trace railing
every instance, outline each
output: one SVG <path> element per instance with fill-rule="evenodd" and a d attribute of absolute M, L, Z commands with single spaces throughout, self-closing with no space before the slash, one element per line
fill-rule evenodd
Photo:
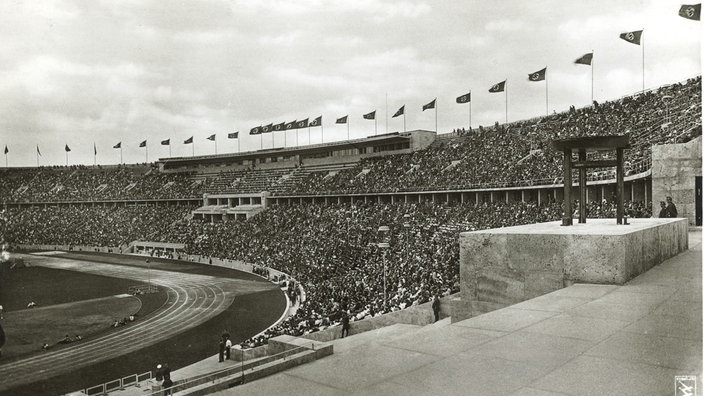
<path fill-rule="evenodd" d="M 175 381 L 170 388 L 171 393 L 180 392 L 193 387 L 209 383 L 213 384 L 218 380 L 229 377 L 236 377 L 239 373 L 239 379 L 234 381 L 234 385 L 240 385 L 244 383 L 247 371 L 252 372 L 259 366 L 279 360 L 284 361 L 288 358 L 301 352 L 311 350 L 315 350 L 314 343 L 311 348 L 303 347 L 297 347 L 275 354 L 253 359 L 254 361 L 247 363 L 243 359 L 239 365 L 214 371 L 200 375 L 181 381 Z M 159 386 L 159 389 L 149 392 L 145 391 L 144 396 L 162 396 L 165 390 Z"/>
<path fill-rule="evenodd" d="M 82 392 L 89 396 L 105 395 L 118 390 L 123 390 L 127 387 L 131 386 L 140 387 L 140 383 L 152 379 L 152 372 L 146 372 L 141 374 L 134 374 L 118 379 L 113 380 L 102 384 L 93 386 L 82 390 Z"/>

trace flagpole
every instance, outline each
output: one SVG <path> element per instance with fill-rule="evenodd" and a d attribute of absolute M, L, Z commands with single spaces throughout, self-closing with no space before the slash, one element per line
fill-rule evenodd
<path fill-rule="evenodd" d="M 324 128 L 321 120 L 321 143 L 324 143 Z"/>
<path fill-rule="evenodd" d="M 545 81 L 546 95 L 545 93 L 546 101 L 546 116 L 550 115 L 549 114 L 548 97 L 548 74 L 546 69 L 545 77 Z M 547 69 L 547 66 L 546 67 Z"/>
<path fill-rule="evenodd" d="M 435 128 L 436 136 L 438 132 L 438 129 L 437 124 L 438 126 L 437 119 L 437 107 L 438 109 L 437 101 L 437 97 L 435 100 Z"/>
<path fill-rule="evenodd" d="M 191 146 L 192 144 L 192 157 L 194 157 L 194 148 L 195 142 L 192 138 Z"/>
<path fill-rule="evenodd" d="M 403 118 L 404 124 L 403 122 L 404 126 L 404 132 L 406 132 L 406 121 L 405 108 L 404 111 Z"/>
<path fill-rule="evenodd" d="M 594 50 L 592 50 L 592 62 L 591 69 L 592 67 L 591 76 L 591 80 L 592 78 L 591 85 L 591 101 L 593 105 L 594 99 Z"/>
<path fill-rule="evenodd" d="M 643 94 L 645 90 L 645 69 L 644 50 L 645 46 L 644 41 L 644 30 L 643 28 L 641 35 L 642 58 L 642 90 Z"/>
<path fill-rule="evenodd" d="M 94 167 L 96 166 L 97 162 L 97 150 L 95 146 L 95 141 L 94 144 Z"/>
<path fill-rule="evenodd" d="M 385 103 L 386 101 L 385 108 L 385 125 L 386 125 L 385 129 L 385 133 L 388 133 L 388 92 L 386 92 L 386 98 Z"/>
<path fill-rule="evenodd" d="M 504 89 L 505 95 L 505 123 L 507 124 L 508 107 L 507 102 L 507 93 L 508 87 L 507 80 L 504 81 L 506 81 L 505 86 L 505 91 Z"/>
<path fill-rule="evenodd" d="M 39 150 L 37 145 L 37 150 L 36 157 L 37 167 L 39 167 Z"/>
<path fill-rule="evenodd" d="M 172 156 L 171 151 L 170 140 L 169 142 L 169 146 L 168 144 L 169 148 L 169 157 L 171 157 Z"/>
<path fill-rule="evenodd" d="M 239 153 L 240 151 L 240 142 L 239 135 L 237 138 L 238 148 L 237 152 Z"/>
<path fill-rule="evenodd" d="M 148 163 L 149 163 L 148 158 L 148 146 L 145 141 L 145 162 Z"/>
<path fill-rule="evenodd" d="M 471 116 L 472 112 L 471 110 L 472 106 L 471 95 L 471 88 L 469 92 L 470 94 L 469 99 L 469 130 L 471 130 Z"/>
<path fill-rule="evenodd" d="M 217 151 L 217 139 L 215 136 L 214 140 L 215 146 L 215 154 L 216 156 L 218 152 Z"/>
<path fill-rule="evenodd" d="M 68 166 L 68 151 L 65 151 L 66 162 L 66 166 Z M 6 167 L 7 165 L 7 154 L 6 156 Z"/>
<path fill-rule="evenodd" d="M 347 124 L 347 139 L 349 142 L 350 138 L 349 123 L 349 122 L 349 117 L 346 124 Z"/>
<path fill-rule="evenodd" d="M 120 164 L 124 163 L 123 162 L 123 155 L 122 146 L 120 143 Z"/>
<path fill-rule="evenodd" d="M 308 127 L 309 143 L 308 143 L 310 146 L 311 142 L 311 129 L 309 125 Z"/>

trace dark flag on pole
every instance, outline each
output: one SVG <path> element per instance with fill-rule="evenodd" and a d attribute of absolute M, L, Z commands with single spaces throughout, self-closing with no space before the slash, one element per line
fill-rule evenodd
<path fill-rule="evenodd" d="M 231 133 L 228 134 L 228 139 L 237 139 L 239 134 L 239 131 Z"/>
<path fill-rule="evenodd" d="M 394 118 L 398 116 L 403 115 L 405 111 L 405 105 L 403 105 L 393 114 L 392 118 Z"/>
<path fill-rule="evenodd" d="M 97 155 L 97 148 L 95 142 L 94 145 L 94 155 Z"/>
<path fill-rule="evenodd" d="M 252 135 L 256 135 L 261 134 L 261 126 L 256 126 L 258 127 L 251 128 L 249 134 Z"/>
<path fill-rule="evenodd" d="M 468 94 L 465 94 L 456 98 L 456 103 L 461 104 L 467 103 L 471 101 L 471 93 L 466 93 Z"/>
<path fill-rule="evenodd" d="M 295 129 L 298 129 L 307 128 L 309 123 L 308 122 L 308 118 L 305 118 L 307 119 L 297 121 L 295 125 Z"/>
<path fill-rule="evenodd" d="M 7 154 L 9 151 L 7 145 L 5 145 L 4 152 L 4 154 Z"/>
<path fill-rule="evenodd" d="M 145 141 L 142 141 L 139 145 L 140 149 L 142 147 L 146 147 L 147 143 L 146 139 Z"/>
<path fill-rule="evenodd" d="M 348 116 L 344 116 L 344 117 L 339 118 L 336 120 L 336 124 L 346 124 L 347 122 Z"/>
<path fill-rule="evenodd" d="M 682 5 L 679 11 L 679 16 L 687 19 L 700 21 L 701 6 L 701 2 L 700 4 L 688 5 Z"/>
<path fill-rule="evenodd" d="M 283 123 L 278 123 L 280 124 L 273 125 L 273 131 L 281 131 L 285 130 L 285 122 L 281 122 Z"/>
<path fill-rule="evenodd" d="M 118 142 L 117 144 L 113 146 L 114 149 L 118 149 L 121 148 L 121 142 Z"/>
<path fill-rule="evenodd" d="M 213 134 L 208 137 L 207 136 L 207 140 L 215 141 L 216 136 L 217 135 Z"/>
<path fill-rule="evenodd" d="M 529 74 L 528 77 L 529 81 L 544 81 L 546 76 L 546 68 L 543 69 Z"/>
<path fill-rule="evenodd" d="M 192 144 L 193 142 L 193 136 L 189 138 L 184 141 L 184 144 Z"/>
<path fill-rule="evenodd" d="M 167 140 L 162 140 L 161 143 L 161 145 L 170 145 L 170 139 L 165 139 Z"/>
<path fill-rule="evenodd" d="M 434 99 L 434 100 L 422 106 L 422 111 L 424 111 L 428 109 L 434 109 L 436 104 L 436 99 Z"/>
<path fill-rule="evenodd" d="M 371 112 L 363 115 L 363 117 L 364 119 L 373 120 L 375 119 L 375 115 L 376 111 L 375 110 Z"/>
<path fill-rule="evenodd" d="M 270 124 L 262 126 L 261 129 L 262 133 L 269 133 L 273 131 L 273 123 L 270 123 Z"/>
<path fill-rule="evenodd" d="M 317 127 L 322 125 L 322 115 L 310 122 L 309 126 L 312 127 Z"/>
<path fill-rule="evenodd" d="M 42 156 L 42 155 L 38 146 L 37 144 L 37 155 Z"/>
<path fill-rule="evenodd" d="M 643 30 L 638 30 L 640 31 L 635 31 L 631 32 L 621 33 L 619 37 L 624 40 L 628 42 L 633 44 L 640 45 L 641 37 Z"/>
<path fill-rule="evenodd" d="M 287 123 L 286 123 L 284 127 L 286 130 L 295 129 L 295 126 L 297 121 L 295 120 Z"/>
<path fill-rule="evenodd" d="M 587 53 L 580 57 L 581 58 L 576 59 L 574 63 L 576 64 L 591 65 L 593 57 L 593 53 Z"/>
<path fill-rule="evenodd" d="M 67 144 L 65 146 L 65 150 L 66 152 L 70 152 L 71 150 Z M 6 153 L 7 151 L 7 146 L 6 148 Z"/>
<path fill-rule="evenodd" d="M 506 80 L 503 81 L 492 86 L 489 90 L 490 93 L 493 93 L 504 92 L 505 88 Z"/>

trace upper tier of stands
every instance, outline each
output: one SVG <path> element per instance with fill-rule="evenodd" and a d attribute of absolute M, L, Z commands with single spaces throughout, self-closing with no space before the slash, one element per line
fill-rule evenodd
<path fill-rule="evenodd" d="M 369 157 L 351 165 L 303 166 L 274 169 L 251 168 L 235 170 L 162 173 L 153 165 L 140 165 L 97 167 L 82 166 L 9 169 L 0 170 L 0 200 L 7 202 L 41 202 L 202 198 L 203 193 L 256 193 L 267 191 L 277 195 L 306 195 L 463 189 L 485 187 L 521 185 L 542 185 L 560 183 L 562 176 L 562 154 L 552 150 L 551 141 L 558 138 L 612 134 L 629 134 L 632 148 L 626 151 L 626 174 L 637 174 L 650 168 L 651 145 L 686 142 L 701 135 L 701 76 L 689 80 L 615 100 L 548 116 L 471 130 L 458 129 L 451 134 L 440 135 L 430 147 L 412 153 Z M 596 177 L 610 177 L 609 171 L 596 169 Z"/>

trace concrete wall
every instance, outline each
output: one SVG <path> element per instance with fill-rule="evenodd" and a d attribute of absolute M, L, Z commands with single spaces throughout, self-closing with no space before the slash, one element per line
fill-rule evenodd
<path fill-rule="evenodd" d="M 393 312 L 383 315 L 351 322 L 349 334 L 351 335 L 365 332 L 396 324 L 409 324 L 423 326 L 434 322 L 434 318 L 432 310 L 432 302 L 416 305 L 402 310 Z M 331 341 L 341 337 L 342 326 L 336 326 L 322 331 L 316 332 L 303 336 L 302 338 L 323 342 Z M 451 313 L 451 300 L 455 295 L 440 298 L 440 318 L 448 317 Z"/>
<path fill-rule="evenodd" d="M 683 144 L 656 145 L 652 147 L 652 191 L 653 211 L 655 216 L 659 210 L 659 202 L 664 201 L 666 196 L 672 196 L 678 211 L 678 216 L 687 218 L 690 225 L 695 225 L 695 176 L 702 176 L 702 136 Z"/>
<path fill-rule="evenodd" d="M 453 321 L 464 319 L 531 299 L 576 283 L 622 284 L 656 265 L 688 248 L 687 223 L 686 219 L 631 219 L 630 225 L 616 225 L 614 219 L 589 219 L 587 224 L 564 227 L 555 222 L 460 233 L 460 301 L 452 304 Z"/>

